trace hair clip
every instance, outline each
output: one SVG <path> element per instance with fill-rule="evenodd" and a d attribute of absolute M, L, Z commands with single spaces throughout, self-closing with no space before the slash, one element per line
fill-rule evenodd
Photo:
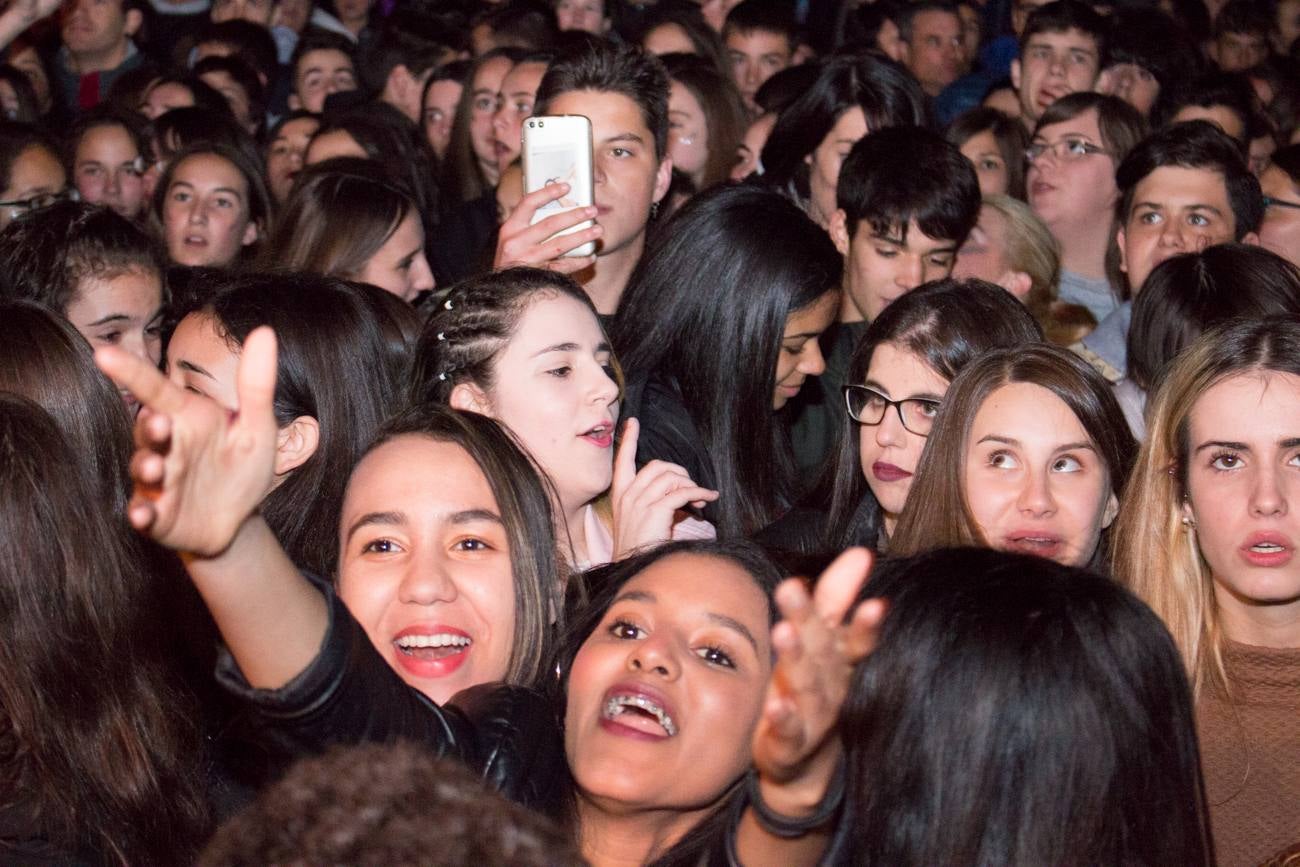
<path fill-rule="evenodd" d="M 444 303 L 444 309 L 449 310 L 453 310 L 453 302 L 449 297 Z"/>
<path fill-rule="evenodd" d="M 440 341 L 445 341 L 445 336 L 444 332 L 438 332 L 437 336 L 437 340 Z"/>
<path fill-rule="evenodd" d="M 448 377 L 446 372 L 440 372 L 438 375 L 438 381 L 446 381 Z"/>

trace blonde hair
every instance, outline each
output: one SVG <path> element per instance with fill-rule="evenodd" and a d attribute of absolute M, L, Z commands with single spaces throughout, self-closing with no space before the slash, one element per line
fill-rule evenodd
<path fill-rule="evenodd" d="M 1225 641 L 1214 592 L 1212 576 L 1198 546 L 1193 525 L 1183 523 L 1190 446 L 1189 419 L 1196 402 L 1208 389 L 1227 379 L 1244 373 L 1274 370 L 1300 376 L 1300 316 L 1240 321 L 1207 332 L 1181 354 L 1167 371 L 1163 382 L 1147 404 L 1147 437 L 1125 491 L 1113 535 L 1113 575 L 1159 614 L 1182 654 L 1195 696 L 1207 688 L 1230 694 L 1223 656 Z"/>
<path fill-rule="evenodd" d="M 1025 273 L 1030 277 L 1031 286 L 1026 298 L 1026 306 L 1039 322 L 1044 322 L 1051 305 L 1057 296 L 1060 273 L 1060 247 L 1050 230 L 1025 202 L 1005 195 L 991 195 L 984 198 L 983 203 L 999 212 L 1007 222 L 1005 261 L 1014 269 Z"/>

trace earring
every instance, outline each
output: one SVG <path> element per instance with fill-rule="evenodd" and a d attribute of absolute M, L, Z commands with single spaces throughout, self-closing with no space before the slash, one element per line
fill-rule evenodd
<path fill-rule="evenodd" d="M 1181 522 L 1186 529 L 1193 529 L 1197 526 L 1194 518 L 1185 514 L 1181 519 Z"/>
<path fill-rule="evenodd" d="M 650 219 L 654 219 L 657 218 L 659 210 L 659 204 L 661 203 L 657 202 L 652 202 L 650 210 Z"/>

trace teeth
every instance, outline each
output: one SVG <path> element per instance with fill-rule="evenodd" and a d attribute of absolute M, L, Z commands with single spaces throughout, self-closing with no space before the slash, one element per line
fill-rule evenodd
<path fill-rule="evenodd" d="M 610 698 L 605 705 L 604 712 L 605 718 L 612 719 L 623 713 L 626 707 L 635 707 L 650 713 L 654 715 L 667 734 L 671 737 L 677 733 L 676 727 L 670 716 L 661 708 L 649 699 L 642 696 L 630 695 L 618 695 Z"/>
<path fill-rule="evenodd" d="M 1283 550 L 1282 546 L 1274 543 L 1260 543 L 1252 546 L 1252 550 L 1259 551 L 1270 551 Z"/>
<path fill-rule="evenodd" d="M 471 639 L 465 636 L 446 634 L 437 634 L 435 635 L 413 635 L 403 636 L 395 641 L 398 646 L 404 648 L 421 648 L 459 646 L 467 646 L 471 644 Z"/>

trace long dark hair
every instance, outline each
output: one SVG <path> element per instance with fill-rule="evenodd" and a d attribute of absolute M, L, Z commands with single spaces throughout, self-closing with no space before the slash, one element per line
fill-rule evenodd
<path fill-rule="evenodd" d="M 794 486 L 792 452 L 784 425 L 771 406 L 781 343 L 788 317 L 839 287 L 843 263 L 826 233 L 779 193 L 748 185 L 726 185 L 695 196 L 652 241 L 624 293 L 611 337 L 630 381 L 644 383 L 652 375 L 673 381 L 712 461 L 719 496 L 715 523 L 720 536 L 739 536 L 763 528 L 789 506 Z M 755 448 L 767 453 L 756 461 Z"/>
<path fill-rule="evenodd" d="M 876 347 L 889 342 L 921 359 L 934 372 L 950 383 L 970 360 L 988 350 L 1042 341 L 1042 331 L 1026 308 L 1003 288 L 978 279 L 956 280 L 949 278 L 922 285 L 888 305 L 869 327 L 853 350 L 845 384 L 864 383 Z M 850 418 L 842 402 L 836 404 L 839 435 L 828 481 L 823 479 L 822 490 L 829 492 L 829 513 L 824 534 L 827 549 L 856 545 L 877 547 L 883 527 L 881 511 L 865 480 L 860 455 L 861 425 Z"/>
<path fill-rule="evenodd" d="M 485 415 L 430 404 L 412 406 L 386 422 L 365 454 L 400 436 L 416 435 L 461 446 L 481 469 L 492 491 L 505 530 L 511 559 L 515 600 L 515 618 L 511 654 L 504 681 L 511 684 L 533 685 L 550 671 L 546 663 L 553 653 L 554 621 L 562 612 L 561 590 L 568 570 L 559 549 L 551 514 L 550 498 L 540 471 L 506 427 Z"/>
<path fill-rule="evenodd" d="M 977 549 L 952 549 L 884 562 L 876 567 L 864 595 L 888 599 L 889 607 L 876 650 L 858 667 L 842 715 L 850 784 L 840 863 L 860 865 L 934 864 L 1065 865 L 1210 865 L 1212 856 L 1190 691 L 1175 644 L 1154 613 L 1117 584 L 1093 573 L 1035 557 Z"/>
<path fill-rule="evenodd" d="M 47 841 L 69 854 L 94 852 L 97 862 L 116 864 L 191 863 L 210 823 L 207 806 L 200 792 L 202 743 L 193 722 L 192 698 L 177 688 L 148 637 L 156 632 L 149 570 L 132 552 L 129 528 L 87 493 L 96 490 L 81 459 L 47 413 L 23 397 L 0 393 L 0 537 L 8 541 L 0 549 L 0 744 L 0 807 L 33 823 L 22 835 Z"/>
<path fill-rule="evenodd" d="M 374 308 L 349 286 L 331 278 L 302 274 L 252 274 L 231 279 L 199 312 L 213 317 L 217 329 L 236 351 L 254 328 L 267 324 L 275 331 L 279 345 L 274 408 L 278 426 L 286 426 L 302 415 L 316 419 L 319 425 L 319 442 L 315 452 L 264 499 L 260 511 L 297 567 L 323 577 L 333 577 L 337 563 L 337 533 L 348 474 L 386 417 L 401 404 L 398 382 L 393 381 L 387 327 Z"/>
<path fill-rule="evenodd" d="M 29 301 L 0 302 L 0 391 L 16 393 L 31 400 L 52 416 L 92 481 L 93 501 L 110 513 L 123 518 L 131 486 L 128 467 L 131 450 L 131 422 L 117 389 L 97 370 L 88 344 L 76 329 L 57 313 Z"/>

